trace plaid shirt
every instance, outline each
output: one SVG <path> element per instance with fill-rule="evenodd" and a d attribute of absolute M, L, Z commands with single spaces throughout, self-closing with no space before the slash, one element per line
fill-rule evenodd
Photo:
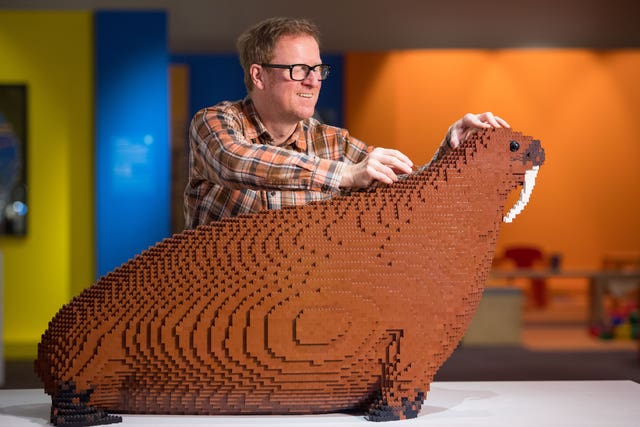
<path fill-rule="evenodd" d="M 224 102 L 212 107 L 205 108 L 196 113 L 190 125 L 189 181 L 184 193 L 186 227 L 191 228 L 223 218 L 266 209 L 279 209 L 286 206 L 302 205 L 317 200 L 327 199 L 339 191 L 339 184 L 346 165 L 361 162 L 373 148 L 350 136 L 346 130 L 321 124 L 313 118 L 301 121 L 290 138 L 282 144 L 276 143 L 260 120 L 252 102 L 249 98 L 235 102 Z"/>

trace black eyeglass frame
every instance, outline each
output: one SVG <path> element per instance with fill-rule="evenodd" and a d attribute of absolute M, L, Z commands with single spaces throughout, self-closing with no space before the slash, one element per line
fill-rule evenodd
<path fill-rule="evenodd" d="M 323 77 L 322 70 L 317 78 L 321 81 L 326 80 L 329 75 L 331 67 L 329 64 L 325 64 L 323 63 L 312 66 L 305 64 L 292 64 L 288 65 L 284 64 L 276 64 L 262 63 L 261 66 L 269 68 L 288 69 L 290 76 L 291 80 L 296 81 L 302 81 L 306 79 L 312 71 L 313 71 L 318 67 L 326 67 L 326 73 Z M 297 79 L 293 77 L 293 69 L 297 66 L 302 66 L 307 67 L 308 70 L 305 76 L 301 79 Z"/>

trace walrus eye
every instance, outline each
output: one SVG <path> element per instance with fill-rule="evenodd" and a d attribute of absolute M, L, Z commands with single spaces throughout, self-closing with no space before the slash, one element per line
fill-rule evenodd
<path fill-rule="evenodd" d="M 517 141 L 513 140 L 510 143 L 510 150 L 511 152 L 515 152 L 519 150 L 520 146 L 520 145 Z"/>

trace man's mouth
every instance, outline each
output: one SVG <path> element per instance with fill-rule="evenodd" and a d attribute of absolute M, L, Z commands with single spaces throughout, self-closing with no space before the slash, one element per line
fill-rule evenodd
<path fill-rule="evenodd" d="M 310 99 L 313 98 L 313 94 L 309 93 L 298 93 L 297 95 L 301 97 Z"/>

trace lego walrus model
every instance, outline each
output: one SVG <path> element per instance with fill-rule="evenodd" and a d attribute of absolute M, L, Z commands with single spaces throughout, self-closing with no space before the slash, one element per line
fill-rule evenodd
<path fill-rule="evenodd" d="M 502 221 L 511 221 L 528 201 L 538 169 L 545 159 L 540 141 L 504 128 L 479 132 L 455 149 L 440 149 L 433 161 L 392 185 L 383 185 L 303 206 L 240 216 L 182 232 L 155 245 L 97 281 L 57 312 L 39 343 L 36 370 L 52 400 L 51 422 L 58 425 L 109 424 L 122 419 L 107 412 L 161 414 L 301 414 L 364 410 L 373 422 L 417 417 L 435 373 L 459 343 L 476 308 L 485 285 Z M 520 201 L 504 215 L 504 206 L 510 191 L 522 186 Z"/>

